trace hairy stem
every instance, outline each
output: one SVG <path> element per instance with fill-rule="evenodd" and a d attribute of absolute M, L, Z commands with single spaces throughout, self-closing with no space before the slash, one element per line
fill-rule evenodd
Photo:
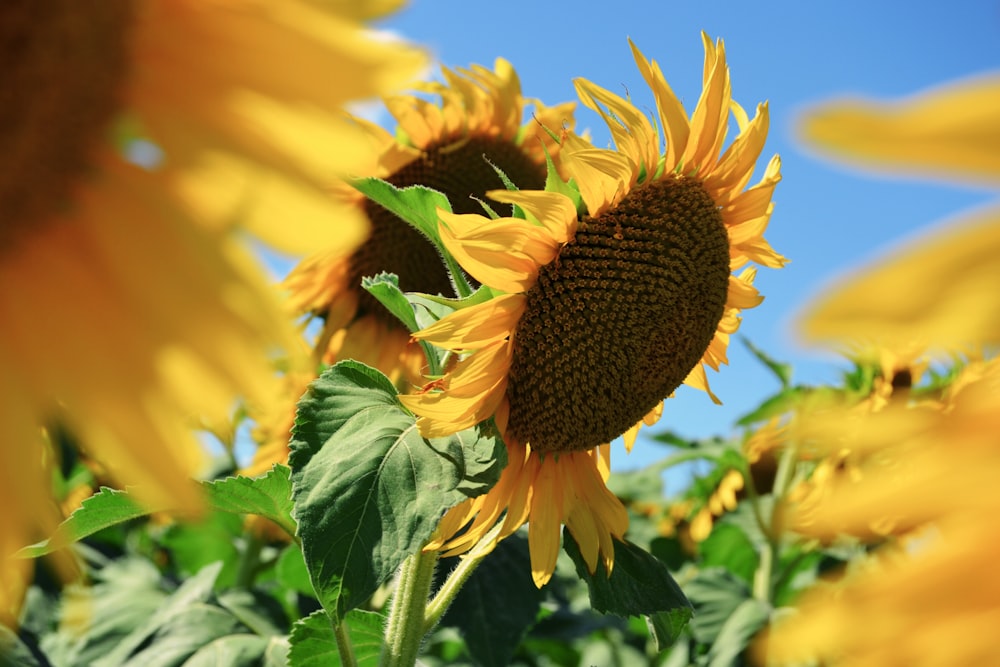
<path fill-rule="evenodd" d="M 428 597 L 438 556 L 437 552 L 417 552 L 406 559 L 401 567 L 397 588 L 392 603 L 385 637 L 386 641 L 380 661 L 380 667 L 411 667 L 415 664 L 424 635 L 425 607 Z"/>

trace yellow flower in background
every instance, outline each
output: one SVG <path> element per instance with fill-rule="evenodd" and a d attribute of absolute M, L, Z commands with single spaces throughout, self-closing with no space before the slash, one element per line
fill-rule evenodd
<path fill-rule="evenodd" d="M 1000 75 L 995 74 L 945 85 L 900 101 L 888 102 L 848 99 L 826 103 L 804 116 L 801 128 L 802 137 L 805 142 L 822 153 L 848 163 L 877 171 L 945 179 L 964 183 L 979 183 L 994 187 L 1000 184 L 1000 125 L 997 121 L 997 111 L 1000 107 Z"/>
<path fill-rule="evenodd" d="M 429 546 L 460 554 L 478 542 L 504 514 L 501 539 L 528 521 L 533 579 L 541 587 L 552 575 L 559 549 L 561 524 L 568 526 L 592 572 L 600 558 L 609 572 L 613 564 L 613 537 L 621 539 L 629 522 L 623 505 L 607 488 L 609 441 L 624 434 L 630 447 L 640 424 L 656 422 L 664 400 L 683 382 L 708 390 L 703 364 L 716 368 L 724 362 L 728 337 L 739 325 L 739 312 L 762 301 L 752 284 L 754 268 L 733 277 L 731 271 L 751 261 L 778 268 L 786 261 L 762 239 L 772 209 L 771 194 L 781 175 L 777 156 L 770 162 L 760 183 L 746 190 L 767 134 L 767 105 L 761 105 L 752 121 L 732 99 L 723 45 L 705 38 L 704 90 L 690 120 L 658 68 L 633 47 L 636 64 L 655 95 L 662 134 L 628 101 L 585 80 L 575 82 L 582 102 L 602 114 L 615 138 L 617 150 L 595 148 L 570 133 L 562 139 L 562 166 L 580 190 L 579 204 L 561 192 L 520 190 L 488 192 L 494 201 L 519 205 L 527 219 L 440 212 L 442 237 L 449 251 L 474 278 L 495 291 L 494 299 L 453 313 L 415 335 L 440 347 L 468 354 L 441 380 L 429 384 L 421 394 L 400 397 L 427 436 L 447 435 L 495 416 L 506 441 L 510 461 L 493 491 L 456 507 L 443 519 L 440 541 Z M 740 135 L 721 153 L 731 110 L 739 126 Z M 458 537 L 451 537 L 471 520 L 471 526 Z"/>
<path fill-rule="evenodd" d="M 518 76 L 509 61 L 498 59 L 493 70 L 475 64 L 468 69 L 443 69 L 444 82 L 423 83 L 416 94 L 389 96 L 383 102 L 399 124 L 395 135 L 374 124 L 355 118 L 369 139 L 365 164 L 351 176 L 376 176 L 398 187 L 423 185 L 445 193 L 456 212 L 471 213 L 483 210 L 477 200 L 504 184 L 492 165 L 501 169 L 520 188 L 537 189 L 544 186 L 546 174 L 546 151 L 557 160 L 559 147 L 549 135 L 573 124 L 573 103 L 549 107 L 523 97 Z M 397 274 L 402 290 L 453 296 L 453 288 L 439 253 L 419 232 L 344 182 L 336 185 L 337 196 L 370 222 L 371 233 L 364 245 L 348 253 L 341 244 L 314 252 L 291 271 L 283 285 L 289 294 L 289 305 L 296 314 L 322 318 L 324 326 L 315 346 L 317 358 L 333 363 L 346 357 L 362 361 L 397 379 L 403 369 L 419 373 L 422 355 L 403 325 L 361 287 L 361 278 L 386 271 Z M 525 120 L 527 105 L 535 106 L 530 118 Z M 438 101 L 427 100 L 420 94 L 434 96 Z"/>
<path fill-rule="evenodd" d="M 1000 466 L 1000 358 L 971 361 L 938 401 L 891 401 L 876 412 L 833 416 L 813 427 L 827 433 L 829 447 L 848 432 L 855 450 L 865 455 L 858 480 L 833 486 L 824 502 L 812 507 L 802 527 L 818 535 L 866 529 L 874 519 L 910 533 L 837 585 L 818 588 L 805 596 L 798 613 L 776 626 L 770 639 L 757 647 L 771 664 L 815 660 L 831 665 L 986 665 L 1000 662 L 995 630 L 1000 622 L 1000 578 L 995 573 L 1000 547 L 996 516 L 1000 501 L 996 476 Z M 807 337 L 848 343 L 875 341 L 888 345 L 916 341 L 930 349 L 959 352 L 1000 343 L 1000 296 L 995 288 L 1000 274 L 1000 212 L 992 211 L 938 233 L 849 280 L 841 288 L 817 302 L 803 322 Z M 942 176 L 986 180 L 996 185 L 1000 176 L 1000 82 L 995 78 L 939 89 L 890 108 L 830 105 L 806 120 L 806 136 L 835 151 L 907 172 L 936 170 Z"/>
<path fill-rule="evenodd" d="M 550 136 L 573 126 L 573 102 L 550 107 L 523 97 L 518 76 L 509 62 L 498 58 L 493 70 L 474 64 L 468 69 L 443 69 L 444 81 L 420 84 L 418 91 L 438 98 L 436 103 L 415 94 L 390 96 L 383 100 L 399 125 L 395 136 L 377 125 L 355 119 L 370 140 L 364 164 L 351 175 L 379 177 L 398 187 L 425 185 L 446 194 L 454 210 L 467 213 L 483 210 L 478 201 L 489 190 L 504 186 L 493 164 L 521 188 L 543 188 L 546 176 L 546 153 L 558 164 L 560 147 Z M 368 220 L 372 231 L 363 245 L 355 250 L 338 245 L 310 255 L 291 271 L 283 284 L 289 295 L 289 306 L 295 314 L 323 320 L 323 327 L 314 346 L 316 360 L 332 364 L 342 359 L 354 359 L 379 369 L 393 380 L 419 384 L 425 354 L 404 326 L 361 287 L 361 278 L 387 271 L 397 274 L 402 290 L 454 296 L 450 279 L 438 251 L 421 233 L 344 182 L 336 185 L 336 196 Z M 281 398 L 266 405 L 265 414 L 257 414 L 258 428 L 254 435 L 260 446 L 245 474 L 263 474 L 275 463 L 287 461 L 289 436 L 296 404 L 312 377 L 302 376 L 286 380 L 292 386 Z"/>
<path fill-rule="evenodd" d="M 257 401 L 269 397 L 273 383 L 271 357 L 295 341 L 294 330 L 236 232 L 245 230 L 282 251 L 302 252 L 331 244 L 353 249 L 367 233 L 364 217 L 328 197 L 326 185 L 356 167 L 364 140 L 340 114 L 346 101 L 391 92 L 421 68 L 425 56 L 409 47 L 371 37 L 360 21 L 375 14 L 376 5 L 363 3 L 331 9 L 305 1 L 109 0 L 81 7 L 70 0 L 11 0 L 0 5 L 0 54 L 5 78 L 0 109 L 0 396 L 5 415 L 0 430 L 0 503 L 6 513 L 0 533 L 0 559 L 51 532 L 59 517 L 46 468 L 52 462 L 42 434 L 44 424 L 59 423 L 120 482 L 154 505 L 192 511 L 201 504 L 189 479 L 201 466 L 201 451 L 192 431 L 199 418 L 222 419 L 240 392 Z M 13 624 L 24 582 L 5 576 L 0 591 L 0 621 Z M 125 150 L 154 147 L 160 154 L 141 167 L 122 156 Z"/>
<path fill-rule="evenodd" d="M 804 316 L 803 331 L 809 339 L 828 341 L 860 340 L 890 345 L 916 342 L 954 349 L 1000 341 L 1000 310 L 997 306 L 995 285 L 1000 284 L 1000 207 L 966 217 L 845 281 L 835 292 L 817 301 Z M 803 124 L 804 139 L 830 154 L 861 164 L 903 173 L 920 173 L 948 180 L 962 179 L 1000 189 L 1000 77 L 994 76 L 940 88 L 899 103 L 844 102 L 827 105 L 807 116 Z"/>
<path fill-rule="evenodd" d="M 996 434 L 1000 431 L 1000 360 L 970 364 L 947 392 L 942 410 L 895 405 L 865 418 L 860 426 L 863 435 L 858 444 L 870 455 L 860 467 L 860 479 L 831 486 L 823 503 L 810 506 L 807 516 L 798 516 L 797 529 L 820 536 L 846 532 L 865 534 L 874 523 L 910 536 L 901 541 L 897 556 L 873 562 L 835 587 L 822 587 L 805 595 L 797 614 L 777 626 L 767 645 L 767 658 L 780 664 L 818 658 L 828 665 L 945 665 L 996 664 L 1000 653 L 992 630 L 1000 620 L 1000 577 L 995 576 L 995 563 L 1000 556 L 1000 533 L 995 519 L 1000 503 L 996 480 L 1000 457 Z"/>

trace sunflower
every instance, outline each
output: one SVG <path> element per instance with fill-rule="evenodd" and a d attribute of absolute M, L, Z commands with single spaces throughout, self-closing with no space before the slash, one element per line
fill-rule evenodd
<path fill-rule="evenodd" d="M 550 107 L 523 97 L 517 73 L 508 61 L 498 58 L 492 70 L 475 64 L 468 69 L 443 69 L 443 82 L 428 82 L 417 87 L 419 93 L 386 97 L 384 103 L 399 124 L 395 135 L 372 123 L 354 118 L 369 139 L 369 163 L 356 173 L 380 178 L 400 188 L 420 184 L 445 193 L 456 211 L 470 213 L 481 209 L 479 202 L 488 190 L 504 185 L 494 166 L 522 188 L 541 188 L 545 184 L 547 157 L 558 163 L 560 147 L 552 138 L 561 128 L 573 126 L 573 102 Z M 368 219 L 372 231 L 367 241 L 355 250 L 335 246 L 309 256 L 293 269 L 283 284 L 289 295 L 288 305 L 295 314 L 324 321 L 313 348 L 317 362 L 335 363 L 341 359 L 355 359 L 378 369 L 395 381 L 418 382 L 424 354 L 403 325 L 360 286 L 362 278 L 386 271 L 397 274 L 402 290 L 451 295 L 454 289 L 437 249 L 420 233 L 382 207 L 363 196 L 346 181 L 335 187 L 336 197 Z M 287 461 L 289 432 L 297 402 L 310 378 L 298 378 L 277 405 L 259 416 L 255 439 L 261 444 L 245 474 L 260 474 L 274 463 Z M 534 108 L 530 119 L 524 120 L 529 103 Z"/>
<path fill-rule="evenodd" d="M 723 44 L 705 39 L 704 91 L 690 120 L 656 65 L 632 46 L 638 68 L 655 95 L 663 135 L 628 101 L 583 79 L 575 82 L 581 101 L 605 118 L 618 149 L 597 149 L 567 132 L 562 141 L 562 165 L 577 187 L 553 191 L 494 191 L 487 194 L 495 201 L 517 205 L 527 219 L 440 212 L 440 234 L 449 251 L 473 277 L 492 290 L 495 298 L 457 311 L 415 335 L 442 348 L 466 354 L 453 370 L 420 393 L 402 397 L 426 437 L 449 434 L 494 416 L 504 435 L 510 462 L 494 490 L 455 508 L 443 519 L 442 539 L 429 546 L 457 554 L 475 545 L 506 511 L 501 538 L 528 521 L 533 579 L 540 587 L 551 577 L 558 552 L 561 524 L 568 526 L 593 572 L 600 557 L 611 571 L 614 539 L 622 537 L 628 525 L 625 509 L 607 487 L 609 441 L 624 434 L 630 448 L 640 425 L 656 422 L 664 401 L 682 382 L 709 391 L 704 367 L 725 364 L 728 339 L 740 323 L 739 312 L 762 301 L 753 285 L 754 268 L 731 274 L 751 261 L 777 268 L 785 262 L 762 237 L 772 210 L 771 195 L 781 175 L 778 157 L 770 161 L 760 182 L 746 190 L 769 127 L 767 107 L 761 104 L 752 120 L 732 100 Z M 720 157 L 731 109 L 739 126 L 740 134 Z M 450 537 L 471 520 L 471 526 L 459 537 Z"/>
<path fill-rule="evenodd" d="M 546 154 L 558 160 L 559 147 L 550 134 L 572 124 L 573 102 L 548 107 L 522 96 L 519 78 L 509 62 L 498 58 L 492 71 L 479 65 L 457 70 L 443 68 L 444 82 L 427 82 L 417 88 L 418 92 L 438 97 L 438 102 L 414 94 L 385 97 L 385 105 L 398 123 L 396 136 L 370 122 L 354 119 L 368 134 L 370 163 L 357 176 L 376 176 L 398 187 L 424 185 L 447 195 L 455 211 L 470 213 L 482 210 L 478 202 L 488 190 L 504 185 L 494 166 L 522 188 L 542 188 L 546 178 Z M 409 345 L 409 332 L 361 287 L 361 278 L 387 271 L 398 275 L 402 290 L 451 295 L 454 290 L 437 250 L 419 232 L 344 182 L 336 189 L 337 195 L 371 223 L 369 240 L 349 253 L 339 245 L 311 255 L 294 268 L 284 282 L 293 312 L 323 319 L 325 325 L 316 345 L 317 356 L 331 363 L 346 357 L 361 360 L 396 378 L 404 368 L 419 371 L 420 346 Z M 531 119 L 522 122 L 527 104 L 535 106 Z"/>
<path fill-rule="evenodd" d="M 934 234 L 852 276 L 839 287 L 815 300 L 801 326 L 807 338 L 844 344 L 875 341 L 888 347 L 922 345 L 933 351 L 973 356 L 937 402 L 891 401 L 870 414 L 835 414 L 813 428 L 825 433 L 830 450 L 849 428 L 854 447 L 866 455 L 863 477 L 856 483 L 831 485 L 823 502 L 794 515 L 801 529 L 820 535 L 866 530 L 873 521 L 888 521 L 913 533 L 890 558 L 875 558 L 835 587 L 810 590 L 784 624 L 776 624 L 768 642 L 758 641 L 759 657 L 777 664 L 817 660 L 830 665 L 943 665 L 998 664 L 1000 652 L 993 632 L 1000 620 L 1000 578 L 994 574 L 1000 553 L 1000 532 L 995 518 L 1000 505 L 997 436 L 1000 424 L 1000 358 L 982 359 L 981 347 L 995 351 L 1000 342 L 1000 301 L 995 286 L 1000 278 L 1000 210 L 994 205 Z M 994 76 L 950 84 L 897 103 L 831 102 L 808 114 L 803 125 L 805 138 L 827 153 L 871 167 L 1000 187 L 1000 77 Z M 912 367 L 903 374 L 903 384 L 919 379 Z"/>
<path fill-rule="evenodd" d="M 5 414 L 0 431 L 0 501 L 6 514 L 0 534 L 0 559 L 50 532 L 59 517 L 46 468 L 53 460 L 42 427 L 55 423 L 66 429 L 123 484 L 133 484 L 137 495 L 156 506 L 193 510 L 201 504 L 189 477 L 201 467 L 201 452 L 191 429 L 200 417 L 225 416 L 239 391 L 257 400 L 268 397 L 273 380 L 269 357 L 282 346 L 295 344 L 293 328 L 235 232 L 241 229 L 286 252 L 303 252 L 321 243 L 355 247 L 367 231 L 364 219 L 329 199 L 323 184 L 352 169 L 362 141 L 339 114 L 349 99 L 388 93 L 420 69 L 425 56 L 406 46 L 370 38 L 360 21 L 377 13 L 369 2 L 327 10 L 305 1 L 110 0 L 81 6 L 71 0 L 11 0 L 0 7 L 0 53 L 5 79 L 0 106 L 0 322 L 0 398 Z M 14 623 L 22 583 L 5 576 L 0 596 L 0 621 Z M 334 231 L 326 222 L 336 215 L 344 222 Z M 154 159 L 131 160 L 141 148 Z"/>

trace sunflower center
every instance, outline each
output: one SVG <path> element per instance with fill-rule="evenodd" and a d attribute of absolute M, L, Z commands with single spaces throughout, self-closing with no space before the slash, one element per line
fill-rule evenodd
<path fill-rule="evenodd" d="M 532 161 L 513 141 L 497 138 L 473 138 L 456 147 L 454 143 L 431 147 L 417 160 L 405 166 L 384 180 L 400 188 L 419 184 L 435 189 L 446 195 L 456 213 L 483 213 L 480 204 L 470 197 L 484 199 L 486 191 L 505 187 L 498 175 L 486 160 L 500 168 L 518 187 L 526 189 L 542 189 L 545 181 L 545 167 Z M 361 278 L 386 271 L 398 274 L 401 289 L 450 296 L 455 293 L 439 253 L 423 235 L 384 208 L 369 200 L 365 204 L 365 211 L 372 224 L 372 236 L 351 258 L 351 284 L 360 285 Z M 365 291 L 359 302 L 359 314 L 374 314 L 390 326 L 403 326 Z"/>
<path fill-rule="evenodd" d="M 519 441 L 540 452 L 587 450 L 621 435 L 680 385 L 705 352 L 725 310 L 730 272 L 728 236 L 717 205 L 696 179 L 667 178 L 633 190 L 614 208 L 597 217 L 582 219 L 575 238 L 564 247 L 556 260 L 541 268 L 536 284 L 526 294 L 527 306 L 514 334 L 514 350 L 507 391 L 510 404 L 508 431 Z"/>
<path fill-rule="evenodd" d="M 68 207 L 73 187 L 91 165 L 94 146 L 106 140 L 105 131 L 120 106 L 119 94 L 128 69 L 127 38 L 135 3 L 125 0 L 103 0 L 80 7 L 76 0 L 3 0 L 0 4 L 0 56 L 4 81 L 0 89 L 0 253 L 13 247 L 20 236 L 30 232 L 53 213 Z"/>

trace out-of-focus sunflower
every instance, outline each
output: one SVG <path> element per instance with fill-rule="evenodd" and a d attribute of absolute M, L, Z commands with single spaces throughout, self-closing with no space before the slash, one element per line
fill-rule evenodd
<path fill-rule="evenodd" d="M 6 514 L 0 532 L 0 559 L 50 532 L 59 517 L 45 467 L 51 460 L 42 435 L 43 424 L 59 422 L 119 481 L 156 506 L 192 510 L 200 504 L 189 476 L 200 468 L 200 450 L 191 430 L 199 416 L 222 418 L 239 391 L 256 400 L 267 398 L 273 381 L 270 358 L 276 350 L 294 343 L 294 330 L 234 231 L 245 230 L 281 250 L 300 253 L 324 244 L 353 248 L 365 237 L 366 220 L 329 198 L 324 185 L 354 168 L 364 139 L 339 115 L 346 101 L 386 93 L 404 84 L 423 65 L 424 55 L 406 46 L 372 38 L 360 23 L 387 3 L 340 4 L 328 10 L 305 1 L 108 0 L 83 6 L 71 1 L 11 0 L 0 5 L 0 58 L 5 72 L 0 104 L 0 397 L 5 410 L 0 432 L 0 502 Z M 0 592 L 0 617 L 13 623 L 22 583 L 5 576 Z M 124 157 L 128 150 L 154 147 L 160 157 L 142 167 Z"/>
<path fill-rule="evenodd" d="M 468 214 L 482 210 L 479 201 L 487 191 L 504 186 L 494 164 L 521 188 L 540 189 L 546 181 L 546 153 L 558 160 L 559 146 L 550 136 L 573 124 L 573 102 L 549 107 L 523 97 L 518 76 L 509 62 L 498 58 L 492 71 L 476 64 L 467 69 L 443 69 L 444 83 L 431 82 L 420 85 L 418 92 L 438 96 L 438 103 L 415 94 L 386 97 L 385 104 L 399 124 L 395 135 L 376 125 L 355 118 L 370 138 L 369 164 L 355 176 L 376 176 L 396 186 L 424 185 L 446 194 L 454 210 Z M 337 187 L 337 194 L 371 222 L 371 233 L 367 241 L 351 253 L 338 246 L 312 254 L 294 268 L 284 282 L 291 308 L 297 313 L 322 318 L 325 324 L 316 344 L 317 358 L 330 362 L 349 357 L 372 365 L 397 379 L 402 369 L 415 369 L 419 378 L 420 346 L 408 345 L 410 336 L 403 326 L 361 287 L 361 278 L 387 271 L 398 275 L 402 290 L 453 296 L 453 289 L 440 256 L 429 241 L 397 217 L 345 183 Z M 534 104 L 533 117 L 524 122 L 526 105 Z"/>
<path fill-rule="evenodd" d="M 861 481 L 832 488 L 826 501 L 810 509 L 807 527 L 818 534 L 863 529 L 880 516 L 914 531 L 889 558 L 881 558 L 836 586 L 817 589 L 803 599 L 799 613 L 776 627 L 770 639 L 757 647 L 773 663 L 819 660 L 828 665 L 948 665 L 997 664 L 1000 654 L 994 634 L 1000 620 L 1000 578 L 995 575 L 1000 537 L 995 519 L 1000 503 L 996 474 L 1000 464 L 997 434 L 1000 430 L 1000 359 L 972 361 L 946 391 L 938 405 L 893 401 L 870 415 L 837 415 L 823 423 L 832 447 L 847 428 L 854 435 L 853 446 L 868 456 Z M 841 342 L 918 340 L 931 348 L 963 352 L 973 345 L 1000 345 L 1000 298 L 995 288 L 1000 276 L 1000 213 L 993 211 L 941 232 L 846 282 L 844 286 L 817 300 L 803 324 L 808 337 Z M 902 171 L 933 171 L 945 177 L 1000 183 L 1000 79 L 995 77 L 939 90 L 892 107 L 865 104 L 831 105 L 806 118 L 806 136 L 829 150 Z M 878 128 L 893 128 L 885 133 L 872 133 Z"/>
<path fill-rule="evenodd" d="M 560 145 L 551 137 L 573 125 L 573 102 L 550 107 L 523 97 L 518 76 L 509 62 L 498 58 L 492 71 L 476 64 L 467 69 L 443 69 L 444 81 L 421 84 L 417 91 L 437 97 L 436 103 L 416 94 L 389 96 L 384 102 L 399 124 L 395 136 L 375 124 L 355 119 L 369 137 L 368 162 L 354 175 L 379 177 L 398 187 L 421 185 L 433 188 L 448 196 L 454 210 L 465 213 L 483 210 L 478 201 L 487 191 L 504 185 L 494 166 L 520 187 L 535 189 L 545 186 L 547 155 L 559 164 Z M 419 232 L 344 182 L 335 187 L 336 196 L 370 221 L 371 233 L 364 245 L 353 251 L 340 245 L 312 254 L 294 268 L 283 283 L 289 294 L 289 306 L 296 314 L 323 320 L 323 327 L 314 345 L 316 360 L 333 364 L 340 359 L 354 359 L 377 368 L 394 380 L 418 383 L 424 354 L 404 326 L 361 287 L 361 278 L 387 271 L 397 274 L 402 290 L 453 296 L 453 287 L 438 251 Z M 274 463 L 286 461 L 295 404 L 311 377 L 290 378 L 291 390 L 257 417 L 256 440 L 261 444 L 245 474 L 260 474 Z M 524 118 L 529 103 L 533 108 L 530 120 Z"/>
<path fill-rule="evenodd" d="M 705 37 L 704 91 L 690 120 L 655 64 L 632 47 L 639 69 L 655 95 L 662 134 L 628 101 L 585 80 L 575 82 L 582 102 L 600 113 L 610 128 L 619 150 L 599 149 L 568 133 L 563 140 L 562 164 L 579 189 L 573 191 L 494 191 L 492 200 L 519 205 L 528 219 L 441 213 L 441 235 L 447 248 L 474 278 L 494 290 L 495 298 L 453 313 L 415 335 L 440 347 L 467 354 L 451 372 L 421 393 L 402 397 L 426 436 L 446 435 L 495 416 L 509 451 L 509 463 L 493 491 L 456 507 L 443 519 L 440 541 L 429 546 L 457 554 L 472 547 L 506 513 L 500 538 L 528 522 L 533 578 L 540 587 L 551 577 L 559 550 L 561 523 L 568 526 L 592 572 L 600 556 L 609 572 L 613 563 L 613 537 L 621 538 L 627 527 L 627 511 L 606 486 L 610 440 L 624 434 L 630 447 L 640 423 L 656 421 L 665 399 L 683 382 L 708 390 L 704 367 L 724 364 L 728 337 L 739 324 L 738 312 L 762 301 L 752 283 L 754 269 L 731 275 L 750 260 L 778 268 L 786 261 L 762 239 L 772 209 L 771 194 L 780 177 L 778 158 L 771 160 L 760 183 L 745 191 L 767 136 L 767 105 L 761 105 L 753 121 L 732 99 L 723 45 Z M 720 157 L 731 109 L 741 132 Z M 471 526 L 457 538 L 452 535 L 471 520 Z"/>
<path fill-rule="evenodd" d="M 804 316 L 803 332 L 809 339 L 827 341 L 873 341 L 890 347 L 913 342 L 956 350 L 1000 341 L 1000 314 L 995 287 L 1000 281 L 1000 210 L 996 206 L 963 219 L 845 281 L 838 289 L 815 303 Z M 802 129 L 804 139 L 830 155 L 872 168 L 921 174 L 1000 188 L 1000 74 L 944 87 L 895 104 L 854 101 L 831 103 L 806 116 Z"/>

